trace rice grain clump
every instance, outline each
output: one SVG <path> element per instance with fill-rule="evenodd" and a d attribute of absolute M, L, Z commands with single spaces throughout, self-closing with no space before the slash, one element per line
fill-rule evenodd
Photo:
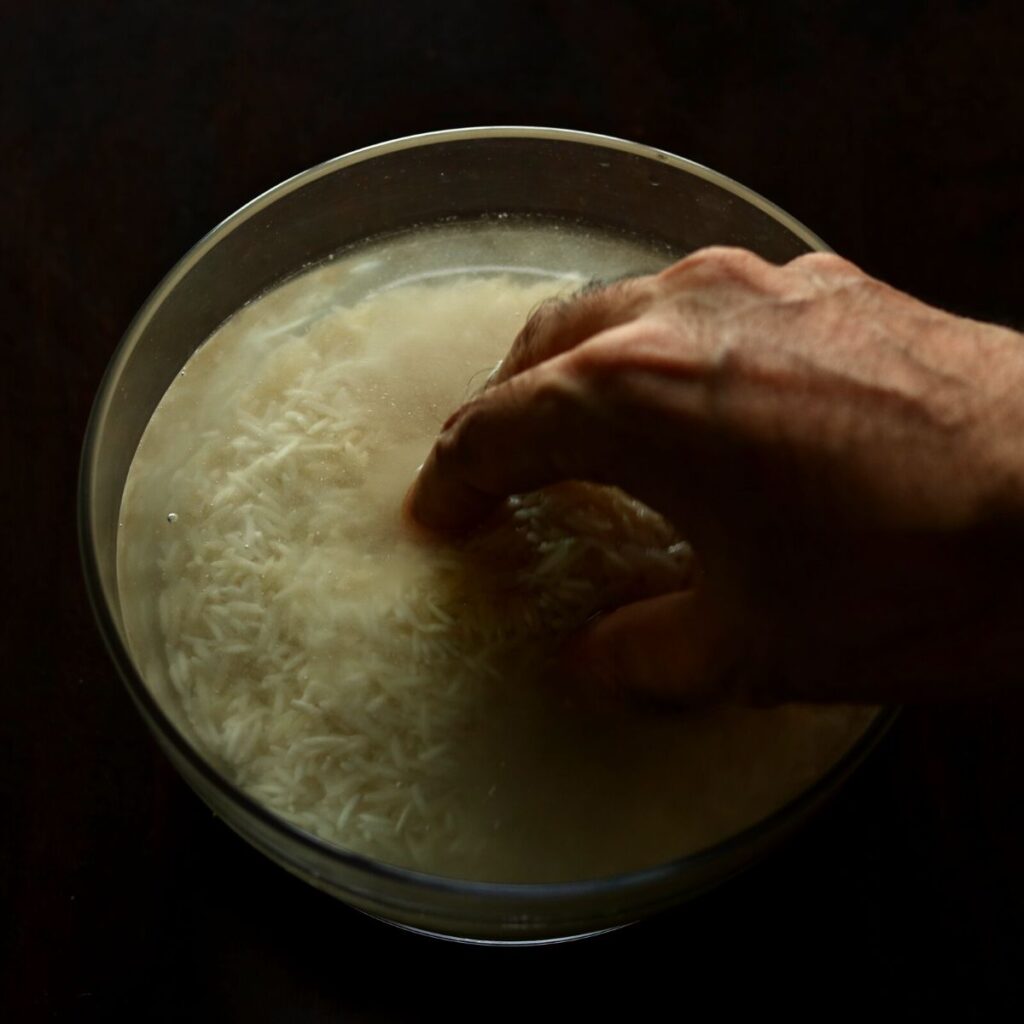
<path fill-rule="evenodd" d="M 196 352 L 153 416 L 131 468 L 122 507 L 118 578 L 131 650 L 149 686 L 199 748 L 244 790 L 284 817 L 327 840 L 393 863 L 461 877 L 518 880 L 577 878 L 646 866 L 713 842 L 771 811 L 834 761 L 865 725 L 866 714 L 840 709 L 721 710 L 696 716 L 604 715 L 568 704 L 558 687 L 544 682 L 545 664 L 567 631 L 630 594 L 679 586 L 688 572 L 688 550 L 663 519 L 617 491 L 573 483 L 511 500 L 491 528 L 458 545 L 428 545 L 408 536 L 399 518 L 402 496 L 441 422 L 503 353 L 528 312 L 567 281 L 498 273 L 458 275 L 382 289 L 349 304 L 336 302 L 337 282 L 350 279 L 360 264 L 353 261 L 310 272 L 241 311 Z"/>

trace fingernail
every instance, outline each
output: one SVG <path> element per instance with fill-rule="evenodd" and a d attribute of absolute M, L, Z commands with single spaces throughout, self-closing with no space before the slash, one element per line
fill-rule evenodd
<path fill-rule="evenodd" d="M 497 363 L 491 371 L 485 381 L 485 386 L 491 385 L 495 380 L 500 372 L 504 363 L 504 359 L 499 359 Z"/>

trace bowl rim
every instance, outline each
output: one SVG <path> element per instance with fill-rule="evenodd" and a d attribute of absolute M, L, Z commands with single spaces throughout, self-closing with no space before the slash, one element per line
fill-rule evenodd
<path fill-rule="evenodd" d="M 114 351 L 99 384 L 86 427 L 80 459 L 77 504 L 77 534 L 88 599 L 108 653 L 138 710 L 161 742 L 166 743 L 221 796 L 265 828 L 282 834 L 299 848 L 360 873 L 409 889 L 515 904 L 530 902 L 554 904 L 594 896 L 638 892 L 681 877 L 711 861 L 726 857 L 801 820 L 803 812 L 833 792 L 857 768 L 880 741 L 899 714 L 899 707 L 880 707 L 864 731 L 824 774 L 766 817 L 718 843 L 648 868 L 580 880 L 537 883 L 477 881 L 433 874 L 380 861 L 332 844 L 288 821 L 235 785 L 196 749 L 170 719 L 142 679 L 126 648 L 105 597 L 93 532 L 91 497 L 96 476 L 95 447 L 120 371 L 150 319 L 169 294 L 200 259 L 243 222 L 294 191 L 343 168 L 394 152 L 450 142 L 505 139 L 537 139 L 616 150 L 671 166 L 716 185 L 769 215 L 816 251 L 832 251 L 816 234 L 771 201 L 722 173 L 665 150 L 603 134 L 549 127 L 492 125 L 433 131 L 405 136 L 350 151 L 295 174 L 251 199 L 197 241 L 160 280 L 129 324 Z M 307 873 L 306 865 L 276 849 L 274 857 L 288 861 L 299 874 Z"/>

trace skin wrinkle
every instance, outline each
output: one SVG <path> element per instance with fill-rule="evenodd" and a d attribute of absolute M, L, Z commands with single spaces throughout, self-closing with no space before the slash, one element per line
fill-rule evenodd
<path fill-rule="evenodd" d="M 746 368 L 745 373 L 759 383 L 769 385 L 768 390 L 779 390 L 784 394 L 772 396 L 776 402 L 784 400 L 788 391 L 816 401 L 826 408 L 834 408 L 837 398 L 847 398 L 864 407 L 870 407 L 876 412 L 890 410 L 896 420 L 909 419 L 929 427 L 935 427 L 945 432 L 952 432 L 961 423 L 950 420 L 917 396 L 889 383 L 853 379 L 840 371 L 821 366 L 816 360 L 804 353 L 788 353 L 789 364 L 778 367 L 778 373 L 773 373 L 768 367 Z M 784 372 L 795 366 L 813 372 L 814 386 L 809 385 L 797 375 Z"/>
<path fill-rule="evenodd" d="M 638 374 L 695 382 L 705 391 L 707 415 L 722 427 L 727 426 L 732 417 L 726 414 L 731 389 L 738 378 L 754 400 L 754 410 L 768 402 L 768 409 L 785 411 L 786 404 L 795 396 L 814 401 L 825 414 L 837 407 L 836 398 L 852 399 L 858 405 L 884 410 L 890 408 L 894 420 L 920 419 L 921 424 L 953 429 L 944 419 L 936 418 L 932 409 L 901 390 L 871 381 L 855 380 L 839 371 L 822 366 L 818 360 L 803 352 L 763 353 L 756 341 L 738 342 L 724 330 L 716 337 L 711 360 L 670 360 L 656 343 L 645 346 L 643 336 L 633 337 L 627 363 L 606 373 L 610 380 L 619 379 L 623 386 L 619 391 L 628 390 L 628 382 Z M 613 337 L 603 337 L 586 343 L 577 350 L 581 355 L 599 348 L 613 349 L 618 341 Z M 813 371 L 814 388 L 807 383 L 807 376 L 791 372 L 795 367 Z M 603 402 L 615 402 L 618 396 L 606 388 L 602 393 Z M 578 361 L 575 372 L 586 372 Z"/>
<path fill-rule="evenodd" d="M 944 434 L 951 434 L 965 422 L 965 413 L 946 402 L 923 401 L 916 392 L 920 390 L 929 398 L 938 394 L 929 379 L 927 388 L 918 388 L 919 374 L 908 380 L 906 388 L 898 387 L 896 378 L 889 374 L 885 384 L 878 384 L 878 370 L 867 373 L 865 382 L 851 376 L 847 365 L 836 371 L 824 364 L 817 355 L 798 350 L 791 352 L 766 351 L 752 338 L 738 346 L 734 340 L 734 322 L 745 314 L 742 309 L 727 315 L 719 339 L 717 366 L 719 374 L 708 377 L 712 394 L 728 395 L 732 381 L 729 375 L 741 379 L 754 395 L 754 410 L 770 402 L 771 419 L 785 422 L 787 403 L 797 396 L 817 403 L 823 425 L 836 418 L 835 410 L 845 407 L 838 399 L 847 399 L 854 408 L 887 410 L 894 422 L 919 420 L 921 426 L 939 428 Z M 922 368 L 926 377 L 952 380 L 963 387 L 961 378 L 939 374 L 914 356 L 907 361 L 913 369 Z M 877 333 L 893 351 L 905 353 L 905 347 L 894 344 L 880 326 Z M 840 420 L 834 432 L 841 437 L 849 433 L 849 422 Z M 798 299 L 785 304 L 803 310 L 810 305 L 809 299 Z M 805 369 L 805 374 L 787 372 L 793 367 Z M 765 364 L 770 358 L 779 360 L 775 366 Z M 814 379 L 816 391 L 806 384 Z"/>

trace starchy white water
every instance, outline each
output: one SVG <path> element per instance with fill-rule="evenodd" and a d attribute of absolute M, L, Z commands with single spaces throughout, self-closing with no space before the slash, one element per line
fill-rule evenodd
<path fill-rule="evenodd" d="M 688 552 L 665 521 L 619 493 L 575 484 L 511 501 L 495 527 L 461 544 L 439 545 L 412 537 L 400 520 L 400 502 L 442 421 L 484 381 L 534 307 L 590 278 L 653 270 L 667 255 L 637 243 L 553 225 L 493 221 L 474 227 L 437 228 L 377 242 L 297 277 L 238 312 L 195 353 L 152 417 L 131 467 L 122 506 L 118 569 L 123 615 L 132 655 L 158 700 L 199 749 L 238 785 L 282 816 L 327 840 L 390 862 L 451 876 L 510 881 L 575 880 L 647 866 L 705 847 L 758 821 L 806 787 L 839 758 L 865 727 L 872 712 L 841 708 L 717 709 L 689 715 L 589 708 L 544 671 L 567 631 L 637 587 L 669 588 L 686 578 Z"/>

